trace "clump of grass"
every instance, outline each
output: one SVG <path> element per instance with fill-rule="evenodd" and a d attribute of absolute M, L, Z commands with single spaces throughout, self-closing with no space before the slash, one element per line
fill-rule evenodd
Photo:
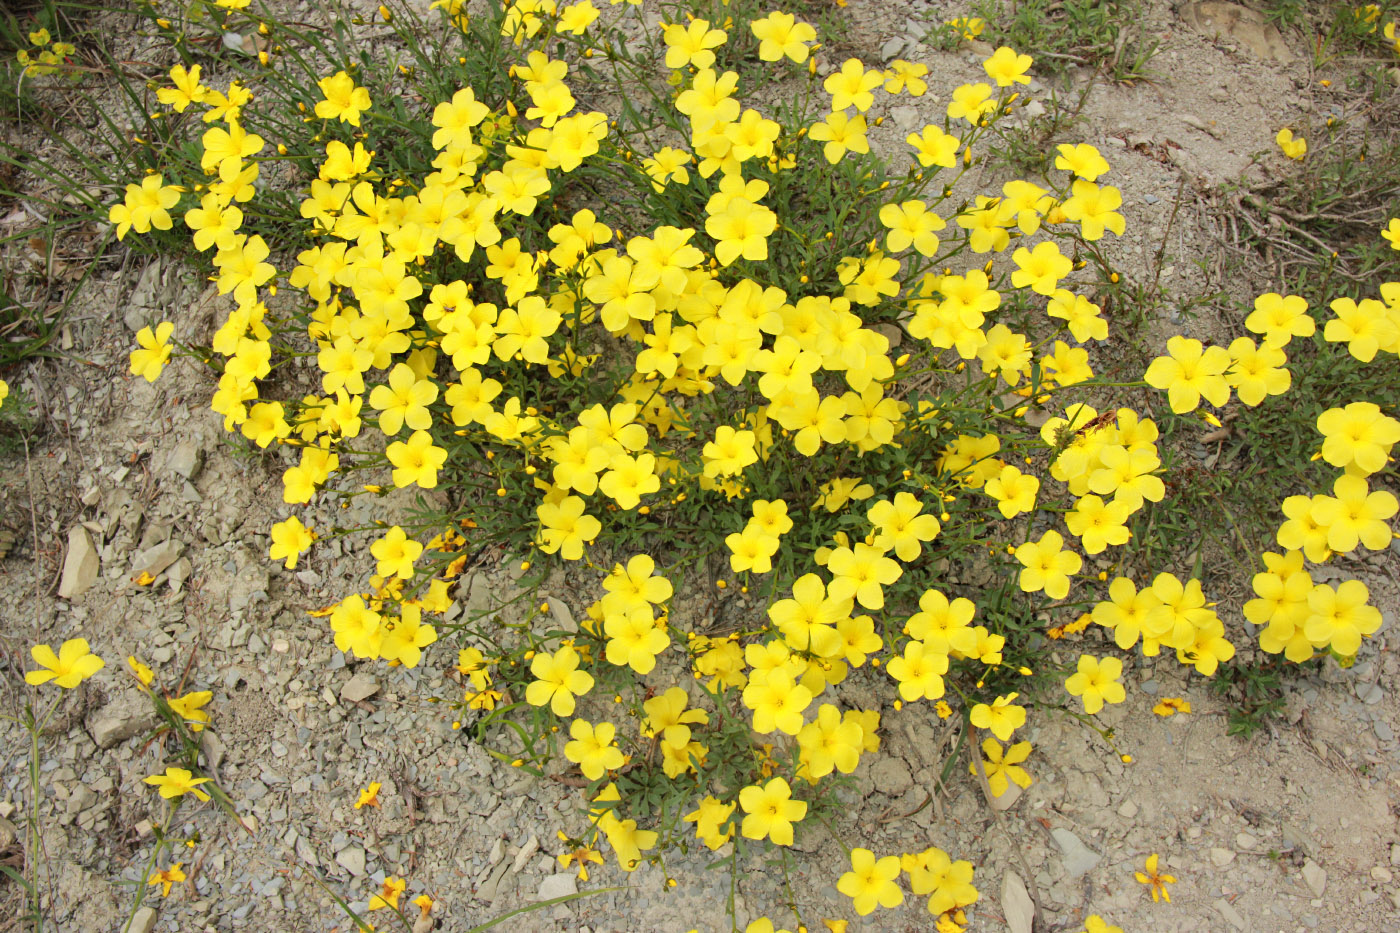
<path fill-rule="evenodd" d="M 973 5 L 973 15 L 986 24 L 980 38 L 995 45 L 1005 44 L 1020 49 L 1034 49 L 1040 66 L 1053 74 L 1062 75 L 1072 68 L 1085 68 L 1111 81 L 1129 83 L 1151 79 L 1149 64 L 1158 47 L 1157 41 L 1145 35 L 1141 26 L 1144 4 L 1134 0 L 978 0 Z"/>

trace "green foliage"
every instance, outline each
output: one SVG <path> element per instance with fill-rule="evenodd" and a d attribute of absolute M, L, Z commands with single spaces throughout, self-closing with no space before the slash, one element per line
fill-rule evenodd
<path fill-rule="evenodd" d="M 1158 47 L 1158 41 L 1144 35 L 1142 28 L 1143 3 L 1137 0 L 978 0 L 973 5 L 974 14 L 986 21 L 987 27 L 981 38 L 994 45 L 1008 45 L 1018 50 L 1033 51 L 1042 68 L 1061 75 L 1074 65 L 1087 68 L 1113 81 L 1130 83 L 1152 78 L 1148 66 Z"/>
<path fill-rule="evenodd" d="M 1285 673 L 1290 681 L 1297 675 L 1292 671 L 1285 671 L 1282 666 L 1270 659 L 1265 661 L 1253 663 L 1230 662 L 1222 666 L 1210 683 L 1212 692 L 1226 700 L 1228 704 L 1227 734 L 1248 740 L 1258 731 L 1267 727 L 1284 712 L 1286 705 L 1284 693 Z"/>

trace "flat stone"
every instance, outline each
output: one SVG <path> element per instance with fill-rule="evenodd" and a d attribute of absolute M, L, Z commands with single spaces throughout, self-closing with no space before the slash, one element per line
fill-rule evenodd
<path fill-rule="evenodd" d="M 905 105 L 892 108 L 889 115 L 897 128 L 904 132 L 909 133 L 913 132 L 921 126 L 923 122 L 917 108 Z"/>
<path fill-rule="evenodd" d="M 1309 858 L 1302 867 L 1302 877 L 1315 898 L 1323 897 L 1327 883 L 1327 871 Z"/>
<path fill-rule="evenodd" d="M 107 749 L 135 736 L 155 728 L 159 719 L 151 700 L 139 691 L 132 689 L 124 692 L 88 717 L 86 724 L 88 733 L 99 748 Z"/>
<path fill-rule="evenodd" d="M 1190 113 L 1181 113 L 1176 116 L 1183 123 L 1199 131 L 1218 139 L 1223 137 L 1223 133 L 1221 129 L 1212 122 L 1208 122 Z"/>
<path fill-rule="evenodd" d="M 1242 832 L 1237 835 L 1235 840 L 1237 848 L 1244 850 L 1253 850 L 1258 846 L 1259 840 L 1251 834 Z"/>
<path fill-rule="evenodd" d="M 157 912 L 152 907 L 141 907 L 132 917 L 128 928 L 129 933 L 150 933 L 154 929 L 157 918 Z"/>
<path fill-rule="evenodd" d="M 198 474 L 204 465 L 204 452 L 194 441 L 186 440 L 179 443 L 170 454 L 167 463 L 168 469 L 187 480 L 193 480 Z"/>
<path fill-rule="evenodd" d="M 167 579 L 171 587 L 175 592 L 179 592 L 192 572 L 192 564 L 188 556 L 182 556 L 168 569 Z"/>
<path fill-rule="evenodd" d="M 563 599 L 551 597 L 547 599 L 554 620 L 561 630 L 568 633 L 577 633 L 579 628 L 570 608 Z"/>
<path fill-rule="evenodd" d="M 358 846 L 349 846 L 336 853 L 335 861 L 354 877 L 361 877 L 365 875 L 366 855 L 365 850 Z"/>
<path fill-rule="evenodd" d="M 538 889 L 537 900 L 542 901 L 577 894 L 577 885 L 575 876 L 570 873 L 560 873 L 544 878 Z"/>
<path fill-rule="evenodd" d="M 1034 904 L 1022 879 L 1015 872 L 1009 871 L 1004 876 L 1001 894 L 1001 906 L 1011 933 L 1032 933 L 1035 913 Z"/>
<path fill-rule="evenodd" d="M 501 882 L 511 867 L 509 862 L 503 861 L 492 870 L 485 882 L 479 885 L 475 896 L 478 901 L 491 901 L 495 898 Z"/>
<path fill-rule="evenodd" d="M 522 870 L 531 857 L 539 850 L 539 842 L 537 836 L 532 834 L 527 842 L 516 855 L 513 864 L 513 871 L 518 873 Z"/>
<path fill-rule="evenodd" d="M 144 573 L 153 578 L 174 564 L 181 556 L 184 550 L 184 544 L 174 539 L 168 539 L 139 553 L 133 561 L 131 574 L 134 578 Z"/>
<path fill-rule="evenodd" d="M 1051 836 L 1063 854 L 1062 862 L 1067 875 L 1072 880 L 1077 880 L 1095 868 L 1101 862 L 1102 856 L 1091 850 L 1070 830 L 1061 828 L 1051 830 Z"/>
<path fill-rule="evenodd" d="M 1221 898 L 1215 900 L 1212 905 L 1215 910 L 1235 929 L 1241 931 L 1247 931 L 1247 925 L 1244 919 L 1229 901 Z"/>
<path fill-rule="evenodd" d="M 1394 877 L 1393 873 L 1387 868 L 1378 865 L 1370 868 L 1370 876 L 1372 879 L 1385 884 L 1391 883 Z"/>
<path fill-rule="evenodd" d="M 380 689 L 379 683 L 375 677 L 367 672 L 361 672 L 355 673 L 341 689 L 340 698 L 344 701 L 353 703 L 362 701 L 376 694 Z"/>
<path fill-rule="evenodd" d="M 1235 3 L 1208 1 L 1185 4 L 1180 11 L 1181 18 L 1188 25 L 1208 35 L 1224 36 L 1235 40 L 1257 57 L 1267 60 L 1292 61 L 1295 57 L 1276 27 L 1270 24 L 1263 13 Z"/>
<path fill-rule="evenodd" d="M 100 568 L 100 560 L 92 538 L 87 529 L 79 525 L 70 529 L 68 539 L 68 550 L 64 563 L 58 593 L 61 598 L 72 599 L 82 594 L 96 582 Z"/>
<path fill-rule="evenodd" d="M 1136 803 L 1130 800 L 1125 800 L 1120 806 L 1117 811 L 1118 815 L 1125 819 L 1133 819 L 1138 813 L 1140 809 Z"/>
<path fill-rule="evenodd" d="M 1210 850 L 1210 858 L 1212 863 L 1219 868 L 1223 868 L 1231 863 L 1236 858 L 1236 853 L 1228 849 L 1215 847 Z"/>

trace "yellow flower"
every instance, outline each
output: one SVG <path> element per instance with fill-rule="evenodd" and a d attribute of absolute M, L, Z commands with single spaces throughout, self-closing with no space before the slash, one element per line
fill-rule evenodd
<path fill-rule="evenodd" d="M 1082 566 L 1082 558 L 1072 551 L 1063 550 L 1063 538 L 1057 531 L 1046 531 L 1039 541 L 1029 541 L 1016 548 L 1015 557 L 1023 566 L 1019 579 L 1019 587 L 1026 592 L 1036 592 L 1043 589 L 1048 597 L 1055 600 L 1067 597 L 1070 587 L 1070 575 L 1078 573 Z"/>
<path fill-rule="evenodd" d="M 201 708 L 212 700 L 212 691 L 195 691 L 178 698 L 168 700 L 167 704 L 176 715 L 180 716 L 194 733 L 199 733 L 210 720 L 210 715 Z"/>
<path fill-rule="evenodd" d="M 962 85 L 954 90 L 951 101 L 947 108 L 947 114 L 950 119 L 963 119 L 975 126 L 983 116 L 996 112 L 997 102 L 990 98 L 991 90 L 989 85 L 980 82 L 975 84 Z"/>
<path fill-rule="evenodd" d="M 446 450 L 435 446 L 432 437 L 426 430 L 416 430 L 406 442 L 396 441 L 386 448 L 386 455 L 393 467 L 392 478 L 397 488 L 402 488 L 415 483 L 423 489 L 431 489 L 437 486 L 439 471 L 445 463 L 448 455 Z"/>
<path fill-rule="evenodd" d="M 797 735 L 803 725 L 803 712 L 813 700 L 812 691 L 794 679 L 793 675 L 786 669 L 773 669 L 760 678 L 757 671 L 744 690 L 742 697 L 744 704 L 753 711 L 753 727 L 756 732 L 767 735 L 779 730 L 788 735 Z"/>
<path fill-rule="evenodd" d="M 1015 466 L 1007 465 L 1002 467 L 1000 473 L 986 482 L 984 492 L 997 501 L 999 512 L 1006 518 L 1012 518 L 1019 514 L 1033 510 L 1040 487 L 1040 482 L 1037 477 L 1023 473 Z"/>
<path fill-rule="evenodd" d="M 877 905 L 886 908 L 896 907 L 903 902 L 904 896 L 897 883 L 901 870 L 900 857 L 892 855 L 877 860 L 869 849 L 855 848 L 850 851 L 851 869 L 838 879 L 837 889 L 852 899 L 855 912 L 862 916 L 872 913 Z"/>
<path fill-rule="evenodd" d="M 292 516 L 284 521 L 273 525 L 270 532 L 271 544 L 269 556 L 273 560 L 285 560 L 286 569 L 295 569 L 300 555 L 307 550 L 316 539 L 315 533 L 303 525 L 299 518 Z"/>
<path fill-rule="evenodd" d="M 407 884 L 405 879 L 386 876 L 381 885 L 380 892 L 371 897 L 368 904 L 368 910 L 373 911 L 388 907 L 397 911 L 399 899 L 406 889 Z"/>
<path fill-rule="evenodd" d="M 1153 707 L 1152 712 L 1157 715 L 1166 718 L 1180 713 L 1189 714 L 1192 710 L 1190 702 L 1182 698 L 1164 697 Z"/>
<path fill-rule="evenodd" d="M 583 776 L 590 781 L 601 778 L 604 772 L 620 768 L 627 760 L 616 744 L 616 728 L 612 723 L 600 722 L 595 726 L 582 719 L 575 719 L 570 726 L 571 741 L 565 744 L 564 753 L 568 760 L 579 765 Z"/>
<path fill-rule="evenodd" d="M 722 29 L 712 29 L 710 23 L 703 19 L 693 19 L 688 25 L 666 24 L 661 27 L 666 48 L 665 62 L 666 68 L 679 69 L 689 65 L 699 69 L 712 67 L 715 62 L 715 54 L 712 50 L 724 44 L 728 36 Z"/>
<path fill-rule="evenodd" d="M 152 682 L 154 675 L 153 671 L 134 656 L 129 656 L 127 660 L 130 669 L 140 684 L 144 687 L 148 687 Z"/>
<path fill-rule="evenodd" d="M 670 645 L 670 639 L 664 628 L 664 619 L 657 620 L 648 604 L 644 603 L 624 610 L 608 612 L 604 624 L 604 630 L 608 640 L 606 646 L 606 657 L 609 663 L 620 666 L 628 666 L 641 675 L 648 673 L 655 667 L 656 655 Z"/>
<path fill-rule="evenodd" d="M 147 880 L 147 886 L 162 886 L 162 897 L 168 896 L 174 883 L 186 881 L 186 876 L 182 869 L 183 862 L 176 862 L 167 869 L 153 872 Z"/>
<path fill-rule="evenodd" d="M 577 670 L 580 658 L 578 652 L 573 647 L 563 646 L 553 656 L 543 652 L 536 654 L 532 661 L 530 670 L 536 679 L 527 685 L 525 697 L 530 705 L 540 707 L 549 705 L 555 715 L 563 717 L 572 715 L 575 707 L 575 697 L 587 694 L 594 684 L 594 678 L 588 672 Z"/>
<path fill-rule="evenodd" d="M 1019 764 L 1025 761 L 1032 749 L 1031 742 L 1022 742 L 1007 746 L 1004 753 L 1001 745 L 995 739 L 989 738 L 982 742 L 984 757 L 983 766 L 991 793 L 995 797 L 999 797 L 1006 793 L 1009 787 L 1008 780 L 1024 788 L 1030 786 L 1032 778 Z M 969 765 L 969 772 L 976 774 L 976 765 Z"/>
<path fill-rule="evenodd" d="M 787 781 L 781 778 L 774 778 L 766 784 L 743 787 L 739 795 L 739 802 L 746 815 L 741 825 L 741 834 L 748 839 L 769 839 L 776 845 L 791 846 L 793 842 L 793 824 L 802 820 L 807 813 L 808 805 L 805 801 L 791 800 L 791 789 Z"/>
<path fill-rule="evenodd" d="M 1306 140 L 1302 137 L 1295 137 L 1291 129 L 1283 128 L 1277 134 L 1276 141 L 1285 156 L 1293 160 L 1301 161 L 1305 156 L 1307 149 Z"/>
<path fill-rule="evenodd" d="M 1024 707 L 1012 704 L 1019 695 L 1014 692 L 1003 696 L 997 697 L 992 704 L 975 704 L 970 711 L 970 722 L 975 727 L 989 730 L 1002 741 L 1008 741 L 1014 731 L 1026 723 L 1026 711 Z"/>
<path fill-rule="evenodd" d="M 202 103 L 210 91 L 200 83 L 201 66 L 195 65 L 188 70 L 182 65 L 178 64 L 172 67 L 170 74 L 174 87 L 156 89 L 157 98 L 160 103 L 171 106 L 178 113 L 183 113 L 192 103 Z"/>
<path fill-rule="evenodd" d="M 1263 335 L 1265 346 L 1282 347 L 1288 344 L 1294 336 L 1303 337 L 1311 336 L 1315 331 L 1315 321 L 1307 314 L 1308 304 L 1305 298 L 1294 295 L 1284 296 L 1277 293 L 1265 293 L 1255 299 L 1253 312 L 1246 318 L 1245 327 L 1252 332 Z"/>
<path fill-rule="evenodd" d="M 1137 881 L 1145 885 L 1149 885 L 1154 902 L 1164 900 L 1169 903 L 1171 899 L 1167 885 L 1176 882 L 1176 878 L 1164 872 L 1159 874 L 1158 867 L 1159 857 L 1157 853 L 1152 853 L 1147 858 L 1145 864 L 1146 872 L 1140 871 L 1134 873 Z"/>
<path fill-rule="evenodd" d="M 558 553 L 566 560 L 578 560 L 582 558 L 584 545 L 592 543 L 601 531 L 601 523 L 597 518 L 584 514 L 585 502 L 581 497 L 569 495 L 558 502 L 544 502 L 537 507 L 536 512 L 541 526 L 536 538 L 540 550 L 548 554 Z"/>
<path fill-rule="evenodd" d="M 354 809 L 360 809 L 366 806 L 379 807 L 380 803 L 378 799 L 378 795 L 382 785 L 380 782 L 371 782 L 368 787 L 360 791 L 357 800 L 353 806 Z"/>
<path fill-rule="evenodd" d="M 421 623 L 421 606 L 403 602 L 399 618 L 383 620 L 379 654 L 385 660 L 399 663 L 409 668 L 415 668 L 422 658 L 422 649 L 437 641 L 437 634 L 433 626 Z"/>
<path fill-rule="evenodd" d="M 382 576 L 396 575 L 402 579 L 410 579 L 414 573 L 414 563 L 423 550 L 423 544 L 409 538 L 400 526 L 394 526 L 385 535 L 371 546 L 371 553 L 378 561 L 378 573 Z"/>
<path fill-rule="evenodd" d="M 179 798 L 187 793 L 193 794 L 199 801 L 206 802 L 210 799 L 208 794 L 199 789 L 198 785 L 212 781 L 207 777 L 194 778 L 189 770 L 172 767 L 168 767 L 163 775 L 154 775 L 143 778 L 144 782 L 158 788 L 161 797 L 167 799 Z"/>
<path fill-rule="evenodd" d="M 1007 87 L 1014 83 L 1029 84 L 1031 80 L 1025 73 L 1034 63 L 1030 55 L 1016 53 L 1012 48 L 1001 46 L 983 64 L 984 69 L 999 87 Z"/>
<path fill-rule="evenodd" d="M 137 335 L 138 349 L 131 352 L 130 360 L 130 371 L 153 383 L 159 376 L 164 366 L 170 360 L 172 348 L 168 342 L 173 332 L 174 326 L 172 322 L 167 321 L 158 324 L 154 331 L 148 326 L 141 329 Z"/>
<path fill-rule="evenodd" d="M 162 175 L 148 175 L 138 184 L 126 185 L 124 202 L 112 205 L 109 211 L 109 222 L 116 224 L 116 232 L 120 241 L 130 229 L 141 234 L 153 229 L 168 230 L 173 226 L 168 210 L 178 202 L 183 188 L 176 186 L 164 186 Z"/>
<path fill-rule="evenodd" d="M 365 88 L 356 86 L 354 79 L 345 72 L 341 71 L 334 75 L 320 80 L 318 84 L 325 98 L 315 104 L 315 116 L 324 119 L 338 119 L 343 122 L 347 122 L 356 127 L 360 126 L 360 114 L 371 106 L 369 91 Z"/>
<path fill-rule="evenodd" d="M 558 856 L 558 860 L 563 868 L 568 869 L 572 863 L 577 865 L 578 879 L 586 882 L 589 877 L 587 865 L 591 862 L 598 864 L 604 864 L 604 859 L 599 851 L 582 843 L 578 843 L 573 848 Z M 561 830 L 560 837 L 568 841 Z"/>
<path fill-rule="evenodd" d="M 1400 422 L 1384 414 L 1376 404 L 1369 402 L 1352 402 L 1341 408 L 1330 408 L 1317 417 L 1316 428 L 1324 437 L 1321 453 L 1324 460 L 1334 466 L 1367 475 L 1377 473 L 1384 468 L 1394 444 L 1400 441 Z"/>
<path fill-rule="evenodd" d="M 767 16 L 750 22 L 750 29 L 760 41 L 759 59 L 766 62 L 778 62 L 785 56 L 799 64 L 807 60 L 810 52 L 809 44 L 816 40 L 816 30 L 811 24 L 797 21 L 791 13 L 773 12 Z"/>
<path fill-rule="evenodd" d="M 904 854 L 901 859 L 901 868 L 910 875 L 910 886 L 913 893 L 918 896 L 929 895 L 927 910 L 934 915 L 952 914 L 976 902 L 980 896 L 972 883 L 975 867 L 966 860 L 953 860 L 940 848 L 932 847 L 920 853 Z M 937 929 L 942 933 L 944 928 L 941 924 Z"/>
<path fill-rule="evenodd" d="M 72 689 L 104 667 L 105 663 L 102 659 L 90 653 L 88 641 L 78 638 L 65 641 L 57 654 L 46 643 L 31 647 L 31 654 L 35 662 L 45 669 L 26 672 L 25 679 L 28 684 L 36 686 L 52 681 L 61 688 Z"/>
<path fill-rule="evenodd" d="M 1074 175 L 1092 183 L 1109 170 L 1110 166 L 1094 146 L 1087 144 L 1061 144 L 1056 147 L 1058 153 L 1053 167 L 1071 172 Z"/>
<path fill-rule="evenodd" d="M 844 61 L 840 70 L 830 75 L 825 79 L 823 87 L 832 96 L 831 107 L 832 112 L 840 112 L 853 105 L 861 114 L 868 110 L 874 102 L 873 90 L 885 83 L 882 72 L 873 70 L 867 71 L 861 61 L 852 57 Z"/>
<path fill-rule="evenodd" d="M 725 803 L 712 796 L 707 796 L 698 803 L 698 808 L 683 817 L 683 821 L 696 823 L 696 837 L 712 851 L 717 850 L 732 838 L 735 830 L 734 825 L 730 818 L 736 808 L 736 803 Z"/>
<path fill-rule="evenodd" d="M 1075 179 L 1072 186 L 1072 196 L 1059 207 L 1065 219 L 1080 223 L 1081 234 L 1086 240 L 1095 241 L 1102 238 L 1106 230 L 1121 236 L 1126 228 L 1125 219 L 1118 211 L 1122 204 L 1121 192 L 1113 186 L 1100 186 L 1084 179 Z"/>
<path fill-rule="evenodd" d="M 1382 231 L 1382 237 L 1389 242 L 1392 250 L 1400 250 L 1400 217 L 1390 219 L 1386 229 Z"/>
<path fill-rule="evenodd" d="M 1195 410 L 1203 397 L 1212 405 L 1223 406 L 1228 400 L 1230 393 L 1229 383 L 1224 374 L 1230 364 L 1229 352 L 1219 346 L 1204 347 L 1200 341 L 1176 335 L 1167 341 L 1168 356 L 1154 358 L 1143 377 L 1147 383 L 1157 389 L 1167 391 L 1173 412 L 1181 414 Z"/>
<path fill-rule="evenodd" d="M 1092 715 L 1098 713 L 1105 703 L 1121 703 L 1125 698 L 1125 689 L 1119 681 L 1122 673 L 1122 662 L 1118 658 L 1106 657 L 1101 659 L 1085 654 L 1079 658 L 1076 672 L 1066 680 L 1065 685 L 1068 694 L 1082 698 L 1086 712 Z"/>
<path fill-rule="evenodd" d="M 600 12 L 590 0 L 582 0 L 561 9 L 556 27 L 556 31 L 561 34 L 568 33 L 575 35 L 582 35 L 587 28 L 598 19 Z M 586 874 L 580 865 L 581 877 L 586 881 Z"/>

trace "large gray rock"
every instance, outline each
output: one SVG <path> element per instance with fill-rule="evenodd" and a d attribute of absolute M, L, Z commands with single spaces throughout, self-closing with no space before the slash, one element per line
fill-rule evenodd
<path fill-rule="evenodd" d="M 85 527 L 78 525 L 69 530 L 68 549 L 63 568 L 58 593 L 61 598 L 72 599 L 80 595 L 92 586 L 97 578 L 100 567 L 100 560 L 91 535 Z"/>
<path fill-rule="evenodd" d="M 340 698 L 345 701 L 353 703 L 365 700 L 377 693 L 381 687 L 375 677 L 367 672 L 361 671 L 353 675 L 340 691 Z"/>
<path fill-rule="evenodd" d="M 1024 882 L 1015 872 L 1007 871 L 1004 876 L 1001 894 L 1001 906 L 1011 933 L 1032 933 L 1035 913 L 1035 907 Z"/>
<path fill-rule="evenodd" d="M 538 890 L 537 900 L 541 901 L 576 894 L 578 890 L 575 875 L 568 873 L 560 873 L 545 878 L 541 883 Z"/>
<path fill-rule="evenodd" d="M 1102 858 L 1099 854 L 1089 849 L 1073 832 L 1063 828 L 1057 828 L 1051 831 L 1052 838 L 1063 854 L 1063 866 L 1070 880 L 1078 880 L 1098 865 Z"/>
<path fill-rule="evenodd" d="M 1179 13 L 1186 24 L 1208 35 L 1234 39 L 1256 56 L 1265 60 L 1292 61 L 1295 57 L 1278 30 L 1267 19 L 1263 13 L 1235 3 L 1208 0 L 1185 4 Z"/>
<path fill-rule="evenodd" d="M 130 933 L 150 933 L 154 929 L 157 918 L 157 912 L 152 907 L 142 907 L 133 915 L 128 929 Z"/>
<path fill-rule="evenodd" d="M 124 692 L 89 716 L 86 724 L 89 735 L 100 748 L 108 749 L 125 740 L 154 729 L 160 721 L 151 699 L 133 688 Z"/>

